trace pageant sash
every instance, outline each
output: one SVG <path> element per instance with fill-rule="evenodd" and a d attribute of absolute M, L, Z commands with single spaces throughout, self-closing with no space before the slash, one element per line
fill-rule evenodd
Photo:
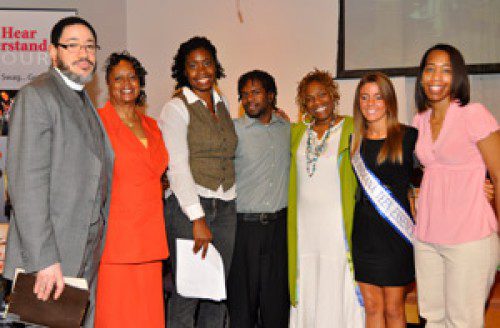
<path fill-rule="evenodd" d="M 385 187 L 380 181 L 366 166 L 361 156 L 360 152 L 361 144 L 358 149 L 351 159 L 352 165 L 365 192 L 372 204 L 384 220 L 386 220 L 408 243 L 413 244 L 413 235 L 414 223 L 412 218 L 393 196 L 390 190 Z"/>

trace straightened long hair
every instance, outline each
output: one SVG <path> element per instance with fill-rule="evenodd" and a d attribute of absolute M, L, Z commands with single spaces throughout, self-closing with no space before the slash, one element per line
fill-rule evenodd
<path fill-rule="evenodd" d="M 360 104 L 360 93 L 363 86 L 368 83 L 375 83 L 378 87 L 386 108 L 387 130 L 387 135 L 385 140 L 377 157 L 377 164 L 381 164 L 388 159 L 393 163 L 403 163 L 403 149 L 402 145 L 404 126 L 399 123 L 398 118 L 398 110 L 396 94 L 392 83 L 388 77 L 384 74 L 379 72 L 375 72 L 366 75 L 362 77 L 356 89 L 355 95 L 353 112 L 354 124 L 354 128 L 351 152 L 352 156 L 357 151 L 361 144 L 362 140 L 366 133 L 368 124 L 361 111 Z"/>
<path fill-rule="evenodd" d="M 466 65 L 463 57 L 459 50 L 452 46 L 447 44 L 436 44 L 426 51 L 421 60 L 415 85 L 415 101 L 418 112 L 425 112 L 430 106 L 426 95 L 422 85 L 422 76 L 427 63 L 427 59 L 431 52 L 435 50 L 446 52 L 449 56 L 452 69 L 452 80 L 450 94 L 451 99 L 457 99 L 462 107 L 468 104 L 470 100 L 470 84 Z"/>

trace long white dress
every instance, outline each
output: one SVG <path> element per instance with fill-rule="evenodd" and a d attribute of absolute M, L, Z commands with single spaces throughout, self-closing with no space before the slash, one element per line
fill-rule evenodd
<path fill-rule="evenodd" d="M 326 149 L 318 159 L 315 173 L 310 178 L 306 169 L 306 153 L 307 131 L 304 135 L 299 146 L 297 154 L 298 186 L 298 208 L 298 306 L 291 308 L 290 327 L 317 328 L 328 327 L 351 328 L 364 327 L 364 311 L 358 302 L 353 281 L 353 276 L 350 271 L 346 256 L 346 246 L 344 235 L 341 202 L 341 190 L 337 159 L 338 147 L 342 128 L 333 129 L 328 141 Z"/>

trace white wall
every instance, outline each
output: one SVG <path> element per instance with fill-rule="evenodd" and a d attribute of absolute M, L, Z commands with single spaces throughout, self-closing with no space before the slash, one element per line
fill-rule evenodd
<path fill-rule="evenodd" d="M 278 87 L 278 106 L 288 111 L 295 120 L 298 109 L 294 101 L 298 80 L 315 67 L 335 72 L 337 47 L 338 0 L 267 0 L 240 0 L 244 23 L 239 23 L 235 1 L 223 0 L 110 0 L 106 1 L 90 0 L 0 0 L 0 7 L 15 8 L 74 8 L 95 27 L 102 48 L 97 57 L 99 65 L 97 79 L 88 89 L 99 107 L 108 98 L 102 67 L 107 56 L 112 52 L 127 49 L 142 61 L 149 73 L 147 79 L 147 89 L 150 114 L 156 118 L 164 103 L 170 98 L 175 83 L 169 75 L 172 59 L 180 43 L 195 35 L 204 35 L 211 39 L 218 49 L 220 60 L 226 71 L 227 78 L 220 80 L 220 87 L 229 99 L 233 116 L 237 115 L 237 100 L 236 83 L 239 76 L 246 71 L 256 68 L 267 70 L 275 77 Z M 500 74 L 471 76 L 472 100 L 483 102 L 500 121 L 500 108 L 497 95 L 500 88 Z M 413 98 L 414 78 L 397 77 L 393 79 L 399 99 L 401 121 L 410 122 L 413 111 Z M 341 90 L 340 113 L 351 114 L 354 91 L 357 79 L 339 81 Z"/>
<path fill-rule="evenodd" d="M 195 35 L 205 35 L 217 46 L 219 58 L 228 76 L 220 81 L 220 87 L 230 101 L 232 115 L 237 115 L 237 79 L 244 72 L 257 68 L 268 71 L 275 77 L 278 87 L 278 105 L 295 115 L 296 109 L 294 100 L 297 83 L 303 75 L 315 67 L 334 70 L 337 33 L 337 3 L 333 0 L 302 1 L 298 0 L 250 1 L 241 1 L 244 23 L 239 22 L 234 1 L 160 0 L 150 0 L 147 7 L 142 0 L 127 0 L 127 43 L 131 52 L 140 58 L 148 69 L 147 91 L 150 105 L 149 112 L 155 117 L 173 90 L 174 82 L 170 77 L 170 70 L 172 59 L 178 48 L 180 43 Z"/>
<path fill-rule="evenodd" d="M 149 113 L 156 118 L 164 103 L 170 98 L 175 83 L 170 76 L 172 59 L 180 43 L 195 35 L 205 35 L 214 43 L 218 50 L 220 60 L 228 76 L 220 81 L 220 87 L 230 101 L 232 115 L 236 117 L 238 110 L 236 86 L 238 77 L 246 71 L 257 68 L 269 71 L 275 77 L 278 87 L 278 106 L 288 111 L 294 120 L 298 110 L 294 100 L 298 82 L 304 74 L 316 67 L 334 72 L 336 67 L 338 24 L 338 0 L 276 0 L 272 1 L 256 0 L 240 0 L 244 23 L 239 22 L 235 1 L 193 0 L 150 0 L 146 2 L 138 0 L 127 0 L 127 42 L 129 50 L 141 59 L 148 70 L 147 89 L 149 100 Z M 500 87 L 500 74 L 471 76 L 472 94 L 472 101 L 482 101 L 500 120 L 500 106 L 497 105 L 496 94 Z M 414 110 L 413 100 L 414 78 L 392 77 L 398 95 L 400 111 L 400 120 L 407 123 L 411 122 Z M 339 81 L 341 91 L 340 112 L 346 114 L 352 113 L 352 105 L 357 79 Z"/>
<path fill-rule="evenodd" d="M 18 0 L 0 0 L 0 7 L 5 8 L 51 8 L 76 9 L 79 15 L 88 21 L 95 28 L 98 38 L 98 42 L 102 48 L 97 54 L 98 69 L 95 80 L 87 88 L 91 96 L 97 107 L 101 107 L 107 99 L 107 89 L 102 68 L 105 60 L 111 52 L 126 49 L 126 0 L 113 0 L 109 1 L 89 0 Z"/>

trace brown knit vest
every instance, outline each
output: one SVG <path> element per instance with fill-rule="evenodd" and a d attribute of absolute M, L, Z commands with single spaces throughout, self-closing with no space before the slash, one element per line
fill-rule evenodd
<path fill-rule="evenodd" d="M 178 96 L 184 103 L 189 113 L 189 122 L 187 136 L 189 152 L 189 164 L 194 180 L 197 184 L 209 189 L 215 191 L 222 185 L 224 191 L 226 191 L 234 185 L 235 181 L 234 159 L 237 142 L 237 137 L 233 123 L 228 111 L 223 101 L 217 102 L 216 107 L 217 121 L 213 115 L 203 104 L 200 99 L 190 105 L 185 97 L 181 92 Z"/>

